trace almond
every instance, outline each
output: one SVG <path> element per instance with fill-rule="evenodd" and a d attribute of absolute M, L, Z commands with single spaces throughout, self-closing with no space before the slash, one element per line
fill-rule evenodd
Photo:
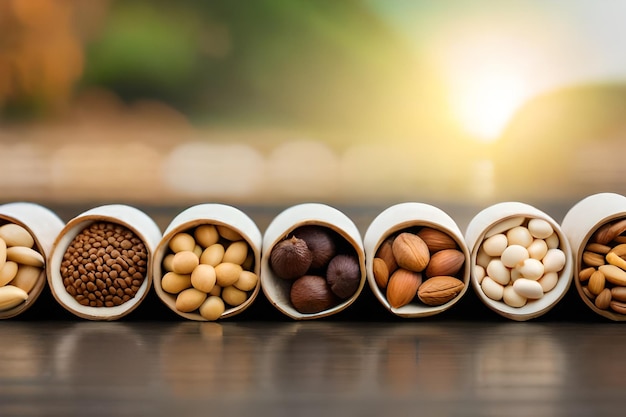
<path fill-rule="evenodd" d="M 388 283 L 389 277 L 389 273 L 386 262 L 381 258 L 373 258 L 373 275 L 376 282 L 379 288 L 386 288 Z"/>
<path fill-rule="evenodd" d="M 424 227 L 416 234 L 425 242 L 429 249 L 431 254 L 445 249 L 457 249 L 457 244 L 454 239 L 444 232 L 428 227 Z"/>
<path fill-rule="evenodd" d="M 605 245 L 612 241 L 619 235 L 626 231 L 626 219 L 625 219 L 612 223 L 608 223 L 600 227 L 593 235 L 592 240 L 598 243 Z"/>
<path fill-rule="evenodd" d="M 465 255 L 461 251 L 454 249 L 444 249 L 435 253 L 431 256 L 430 261 L 425 271 L 425 275 L 428 277 L 441 276 L 453 276 L 457 274 L 463 265 L 465 260 Z"/>
<path fill-rule="evenodd" d="M 378 258 L 380 258 L 385 261 L 389 274 L 391 274 L 396 270 L 398 266 L 392 251 L 392 245 L 395 237 L 389 237 L 381 244 L 377 251 L 376 256 Z"/>
<path fill-rule="evenodd" d="M 403 232 L 398 235 L 393 242 L 392 249 L 394 257 L 399 267 L 412 271 L 419 272 L 424 271 L 430 260 L 430 253 L 427 245 L 420 237 L 415 234 L 407 232 Z"/>
<path fill-rule="evenodd" d="M 393 273 L 389 279 L 386 294 L 387 299 L 392 308 L 398 308 L 410 303 L 415 297 L 422 282 L 422 277 L 421 273 L 415 272 L 400 268 Z"/>
<path fill-rule="evenodd" d="M 455 298 L 463 289 L 465 285 L 462 281 L 454 277 L 448 276 L 436 276 L 426 280 L 419 288 L 418 295 L 419 299 L 424 303 L 431 306 L 438 306 L 446 303 Z"/>

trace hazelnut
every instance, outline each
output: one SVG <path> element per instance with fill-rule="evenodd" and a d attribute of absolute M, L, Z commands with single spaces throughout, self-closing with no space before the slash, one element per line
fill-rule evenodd
<path fill-rule="evenodd" d="M 305 241 L 294 236 L 281 241 L 274 246 L 270 254 L 270 265 L 275 274 L 279 277 L 285 279 L 295 279 L 305 274 L 311 266 L 313 256 Z"/>
<path fill-rule="evenodd" d="M 307 314 L 318 313 L 333 307 L 336 303 L 335 297 L 324 277 L 313 275 L 304 275 L 293 282 L 290 292 L 290 300 L 295 309 L 301 313 Z"/>
<path fill-rule="evenodd" d="M 318 269 L 326 266 L 336 253 L 336 245 L 330 230 L 328 228 L 319 226 L 310 225 L 300 227 L 293 232 L 294 236 L 305 241 L 313 256 L 311 268 Z"/>
<path fill-rule="evenodd" d="M 328 265 L 326 276 L 326 279 L 333 293 L 341 299 L 345 299 L 353 295 L 358 288 L 361 278 L 361 271 L 358 260 L 355 257 L 347 255 L 337 255 L 332 259 Z"/>

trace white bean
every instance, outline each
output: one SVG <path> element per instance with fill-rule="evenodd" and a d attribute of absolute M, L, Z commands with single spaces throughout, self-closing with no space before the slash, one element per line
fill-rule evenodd
<path fill-rule="evenodd" d="M 547 238 L 553 233 L 553 229 L 549 222 L 543 219 L 534 218 L 529 220 L 528 225 L 528 229 L 532 236 L 536 238 L 543 239 Z"/>
<path fill-rule="evenodd" d="M 546 242 L 542 239 L 535 239 L 527 249 L 530 257 L 534 259 L 542 260 L 547 253 L 548 249 Z"/>
<path fill-rule="evenodd" d="M 508 240 L 504 234 L 497 234 L 490 237 L 483 242 L 483 248 L 486 254 L 493 257 L 501 255 L 504 250 L 508 245 Z"/>
<path fill-rule="evenodd" d="M 503 296 L 504 287 L 492 279 L 488 275 L 482 280 L 481 287 L 484 294 L 489 298 L 495 301 L 500 301 Z"/>
<path fill-rule="evenodd" d="M 487 254 L 481 246 L 478 251 L 476 257 L 476 263 L 484 268 L 486 268 L 490 261 L 491 261 L 492 257 Z"/>
<path fill-rule="evenodd" d="M 525 248 L 529 246 L 534 240 L 528 229 L 522 226 L 517 226 L 507 231 L 506 236 L 508 240 L 508 245 L 520 245 Z"/>
<path fill-rule="evenodd" d="M 486 276 L 486 273 L 485 268 L 479 265 L 475 265 L 474 268 L 474 276 L 478 283 L 480 284 L 485 276 Z"/>
<path fill-rule="evenodd" d="M 513 283 L 513 287 L 518 294 L 529 299 L 537 299 L 542 297 L 544 293 L 542 288 L 538 281 L 528 279 L 524 278 L 519 278 Z"/>
<path fill-rule="evenodd" d="M 503 301 L 508 305 L 512 307 L 520 307 L 524 306 L 527 302 L 527 298 L 517 293 L 512 285 L 504 287 L 503 296 Z"/>
<path fill-rule="evenodd" d="M 486 269 L 487 275 L 492 279 L 498 283 L 502 285 L 507 285 L 510 281 L 510 272 L 508 268 L 498 259 L 493 259 L 488 265 Z"/>
<path fill-rule="evenodd" d="M 519 226 L 524 223 L 525 217 L 514 217 L 512 218 L 506 219 L 495 225 L 490 228 L 485 234 L 485 238 L 491 237 L 496 234 L 503 233 L 510 229 L 514 227 Z"/>
<path fill-rule="evenodd" d="M 557 272 L 547 272 L 538 281 L 542 288 L 544 293 L 546 293 L 550 291 L 557 285 L 558 281 L 558 276 Z"/>
<path fill-rule="evenodd" d="M 544 264 L 539 260 L 531 258 L 524 260 L 522 264 L 517 268 L 524 279 L 525 278 L 533 280 L 537 280 L 543 276 L 544 272 Z"/>
<path fill-rule="evenodd" d="M 560 242 L 557 234 L 555 233 L 554 233 L 547 238 L 545 240 L 548 247 L 550 249 L 558 248 Z"/>
<path fill-rule="evenodd" d="M 514 244 L 507 247 L 503 252 L 500 258 L 503 264 L 509 268 L 513 268 L 520 264 L 525 260 L 529 258 L 528 250 L 523 246 Z"/>
<path fill-rule="evenodd" d="M 563 269 L 565 265 L 566 261 L 566 255 L 562 250 L 555 248 L 548 250 L 545 256 L 542 261 L 546 272 L 557 272 Z"/>

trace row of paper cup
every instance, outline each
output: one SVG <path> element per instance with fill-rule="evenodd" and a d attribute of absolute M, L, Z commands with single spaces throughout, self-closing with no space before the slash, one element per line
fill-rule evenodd
<path fill-rule="evenodd" d="M 542 316 L 560 301 L 574 280 L 578 292 L 592 311 L 614 321 L 626 320 L 626 315 L 604 308 L 598 308 L 585 291 L 579 276 L 584 268 L 583 253 L 592 236 L 606 224 L 626 218 L 626 197 L 611 192 L 588 196 L 571 207 L 560 224 L 540 209 L 521 202 L 501 202 L 483 209 L 471 220 L 464 235 L 452 218 L 442 210 L 431 205 L 417 202 L 402 203 L 388 207 L 374 218 L 363 237 L 354 223 L 345 213 L 325 204 L 309 203 L 289 207 L 275 217 L 263 234 L 249 216 L 235 207 L 221 204 L 201 204 L 190 207 L 175 216 L 163 232 L 146 213 L 128 205 L 109 205 L 99 206 L 82 213 L 65 223 L 52 211 L 40 205 L 26 202 L 9 203 L 0 206 L 0 224 L 15 223 L 27 229 L 34 238 L 35 246 L 45 259 L 45 267 L 23 303 L 0 312 L 0 318 L 16 317 L 35 302 L 45 286 L 49 285 L 54 298 L 67 310 L 82 318 L 92 320 L 116 320 L 134 311 L 153 289 L 165 305 L 185 319 L 202 321 L 207 319 L 196 311 L 178 312 L 174 296 L 164 291 L 160 281 L 164 274 L 163 263 L 172 237 L 203 225 L 214 225 L 231 229 L 247 242 L 252 252 L 251 269 L 260 279 L 249 292 L 246 300 L 236 306 L 226 306 L 219 319 L 235 316 L 250 306 L 261 291 L 273 306 L 286 315 L 296 320 L 313 319 L 332 315 L 350 307 L 367 284 L 381 304 L 392 314 L 406 318 L 416 318 L 434 315 L 453 307 L 471 286 L 482 302 L 496 313 L 513 320 L 522 321 Z M 70 243 L 81 230 L 98 221 L 121 225 L 133 231 L 145 244 L 148 254 L 146 276 L 133 298 L 122 304 L 111 307 L 82 306 L 66 290 L 60 272 L 61 262 Z M 518 308 L 489 296 L 480 288 L 484 273 L 476 272 L 482 244 L 489 235 L 512 219 L 540 219 L 548 223 L 558 238 L 558 248 L 566 255 L 558 272 L 558 280 L 549 292 L 537 299 L 529 300 Z M 360 281 L 354 294 L 323 310 L 310 313 L 298 311 L 291 303 L 289 297 L 289 284 L 275 275 L 270 265 L 270 254 L 273 247 L 297 228 L 304 225 L 315 225 L 328 228 L 346 241 L 356 255 L 360 269 Z M 416 301 L 397 307 L 392 306 L 374 276 L 373 261 L 381 245 L 390 237 L 407 230 L 418 230 L 425 227 L 443 232 L 454 240 L 466 259 L 457 276 L 464 284 L 455 297 L 438 305 L 429 305 Z"/>

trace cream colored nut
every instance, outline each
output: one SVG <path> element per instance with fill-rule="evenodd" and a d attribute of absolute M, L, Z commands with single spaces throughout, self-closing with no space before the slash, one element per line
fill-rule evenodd
<path fill-rule="evenodd" d="M 528 299 L 539 299 L 544 295 L 543 290 L 540 284 L 535 280 L 528 279 L 524 278 L 519 278 L 513 283 L 513 287 L 516 292 L 520 295 Z"/>
<path fill-rule="evenodd" d="M 216 279 L 217 284 L 224 289 L 226 287 L 233 285 L 239 278 L 243 270 L 240 265 L 232 263 L 221 263 L 215 267 Z"/>
<path fill-rule="evenodd" d="M 584 251 L 582 255 L 582 259 L 583 263 L 589 266 L 592 266 L 597 267 L 605 264 L 605 257 L 601 254 L 589 251 Z"/>
<path fill-rule="evenodd" d="M 168 243 L 169 248 L 175 253 L 183 251 L 189 251 L 193 252 L 193 250 L 196 244 L 194 237 L 187 233 L 181 232 L 176 234 L 172 237 Z"/>
<path fill-rule="evenodd" d="M 191 287 L 191 274 L 179 274 L 172 271 L 165 274 L 161 280 L 161 286 L 164 291 L 171 294 L 177 294 L 186 289 Z"/>
<path fill-rule="evenodd" d="M 223 300 L 218 296 L 209 296 L 202 304 L 199 308 L 199 312 L 201 316 L 207 320 L 214 321 L 221 317 L 225 310 L 225 306 Z"/>
<path fill-rule="evenodd" d="M 500 256 L 507 247 L 509 243 L 505 234 L 500 233 L 492 236 L 484 240 L 482 246 L 486 254 L 493 257 Z"/>
<path fill-rule="evenodd" d="M 28 293 L 33 289 L 35 285 L 38 281 L 43 270 L 42 268 L 28 265 L 19 265 L 16 275 L 10 284 L 22 289 Z"/>
<path fill-rule="evenodd" d="M 560 241 L 558 236 L 556 232 L 555 232 L 547 238 L 545 240 L 548 247 L 550 249 L 558 248 L 560 244 Z"/>
<path fill-rule="evenodd" d="M 495 225 L 490 228 L 485 234 L 485 238 L 488 238 L 496 234 L 503 233 L 507 231 L 512 228 L 522 225 L 526 219 L 523 217 L 512 217 L 514 218 L 509 218 L 501 221 Z"/>
<path fill-rule="evenodd" d="M 543 219 L 537 218 L 531 218 L 528 223 L 528 230 L 534 238 L 543 239 L 548 238 L 554 231 L 552 227 L 549 222 Z"/>
<path fill-rule="evenodd" d="M 1 269 L 4 265 L 6 261 L 7 257 L 7 246 L 4 240 L 0 238 L 0 267 Z"/>
<path fill-rule="evenodd" d="M 243 240 L 239 240 L 231 243 L 226 249 L 223 256 L 222 262 L 228 262 L 237 264 L 242 265 L 246 259 L 248 254 L 248 246 L 247 242 Z"/>
<path fill-rule="evenodd" d="M 201 245 L 204 249 L 218 242 L 219 238 L 219 234 L 216 227 L 211 224 L 205 224 L 197 227 L 194 231 L 194 237 L 197 243 Z"/>
<path fill-rule="evenodd" d="M 175 255 L 172 253 L 168 253 L 163 259 L 162 264 L 163 268 L 166 272 L 173 271 L 173 265 L 172 267 L 173 260 Z"/>
<path fill-rule="evenodd" d="M 542 260 L 543 265 L 546 272 L 557 272 L 561 271 L 564 267 L 566 263 L 566 256 L 565 252 L 559 249 L 552 248 L 548 250 L 548 251 Z"/>
<path fill-rule="evenodd" d="M 203 248 L 200 245 L 196 244 L 194 247 L 193 251 L 199 259 L 203 252 Z"/>
<path fill-rule="evenodd" d="M 540 261 L 536 259 L 530 258 L 523 261 L 521 265 L 517 268 L 523 278 L 524 278 L 536 281 L 544 275 L 544 264 Z"/>
<path fill-rule="evenodd" d="M 626 270 L 626 260 L 623 259 L 614 252 L 612 250 L 611 252 L 607 253 L 605 257 L 606 261 L 610 264 L 618 267 L 623 270 Z"/>
<path fill-rule="evenodd" d="M 599 270 L 595 270 L 592 274 L 588 281 L 587 287 L 590 293 L 591 293 L 596 297 L 605 287 L 606 278 L 604 273 Z"/>
<path fill-rule="evenodd" d="M 20 246 L 14 246 L 12 247 L 7 247 L 6 252 L 6 259 L 9 261 L 13 261 L 21 264 L 39 267 L 43 267 L 44 263 L 44 259 L 42 255 L 34 249 L 26 247 Z"/>
<path fill-rule="evenodd" d="M 515 245 L 519 245 L 526 248 L 533 242 L 534 238 L 526 227 L 521 226 L 517 226 L 507 231 L 506 235 L 508 242 L 508 246 Z"/>
<path fill-rule="evenodd" d="M 6 285 L 0 288 L 0 311 L 8 310 L 15 307 L 19 305 L 23 302 L 28 298 L 28 293 L 21 289 L 12 285 Z"/>
<path fill-rule="evenodd" d="M 488 276 L 496 282 L 503 286 L 507 285 L 510 281 L 510 270 L 504 265 L 502 261 L 496 258 L 492 260 L 489 264 L 486 269 L 487 276 Z"/>
<path fill-rule="evenodd" d="M 424 270 L 430 261 L 430 253 L 427 245 L 422 239 L 413 233 L 403 232 L 398 235 L 394 240 L 392 246 L 392 251 L 395 259 L 399 267 L 416 272 L 420 272 Z"/>
<path fill-rule="evenodd" d="M 544 239 L 535 239 L 527 249 L 530 258 L 541 260 L 544 258 L 548 251 L 548 247 Z"/>
<path fill-rule="evenodd" d="M 215 267 L 222 262 L 225 251 L 224 246 L 218 243 L 216 243 L 206 248 L 203 252 L 200 258 L 200 263 L 211 265 Z"/>
<path fill-rule="evenodd" d="M 486 253 L 482 247 L 481 246 L 477 252 L 476 259 L 476 264 L 481 266 L 486 269 L 488 265 L 493 258 Z"/>
<path fill-rule="evenodd" d="M 258 276 L 254 272 L 243 270 L 240 275 L 239 278 L 233 285 L 240 290 L 245 291 L 249 291 L 253 290 L 256 286 L 258 282 Z"/>
<path fill-rule="evenodd" d="M 595 306 L 599 309 L 604 310 L 608 309 L 610 305 L 612 299 L 611 290 L 607 288 L 606 288 L 598 294 L 594 301 Z"/>
<path fill-rule="evenodd" d="M 589 280 L 591 276 L 596 269 L 595 267 L 589 267 L 582 269 L 579 273 L 579 280 L 582 282 Z"/>
<path fill-rule="evenodd" d="M 523 277 L 521 273 L 518 268 L 512 268 L 510 271 L 511 278 L 510 281 L 510 285 L 518 279 Z"/>
<path fill-rule="evenodd" d="M 206 293 L 210 293 L 213 287 L 216 283 L 216 274 L 215 269 L 213 266 L 205 264 L 200 264 L 191 272 L 191 285 L 195 288 Z"/>
<path fill-rule="evenodd" d="M 216 283 L 213 288 L 208 294 L 210 296 L 221 296 L 221 292 L 222 288 L 218 285 Z"/>
<path fill-rule="evenodd" d="M 478 283 L 480 284 L 486 275 L 486 269 L 479 265 L 474 265 L 474 276 Z"/>
<path fill-rule="evenodd" d="M 7 246 L 22 246 L 32 248 L 34 244 L 34 240 L 32 236 L 27 229 L 17 224 L 9 223 L 0 227 L 0 237 L 5 241 Z"/>
<path fill-rule="evenodd" d="M 250 271 L 254 269 L 255 255 L 253 251 L 248 251 L 246 258 L 242 264 L 242 268 L 245 270 L 249 270 Z"/>
<path fill-rule="evenodd" d="M 505 266 L 509 268 L 513 268 L 521 264 L 525 260 L 529 258 L 528 250 L 523 245 L 514 244 L 507 247 L 503 252 L 500 258 L 502 262 Z"/>
<path fill-rule="evenodd" d="M 232 241 L 237 241 L 242 239 L 242 236 L 236 231 L 230 227 L 222 225 L 217 225 L 217 230 L 220 236 L 227 240 Z"/>
<path fill-rule="evenodd" d="M 4 265 L 0 270 L 0 287 L 6 285 L 14 279 L 17 274 L 18 268 L 18 264 L 13 261 L 7 261 Z"/>
<path fill-rule="evenodd" d="M 222 288 L 222 292 L 221 296 L 224 302 L 231 306 L 238 306 L 242 304 L 246 301 L 247 297 L 247 293 L 233 286 L 229 286 Z"/>
<path fill-rule="evenodd" d="M 508 305 L 512 307 L 517 307 L 515 308 L 523 307 L 527 302 L 527 298 L 519 294 L 515 290 L 512 285 L 507 285 L 509 286 L 504 287 L 503 296 L 503 301 Z"/>
<path fill-rule="evenodd" d="M 172 263 L 172 268 L 173 272 L 180 274 L 191 274 L 195 267 L 199 266 L 199 259 L 193 251 L 183 250 L 184 251 L 177 252 L 174 257 Z"/>
<path fill-rule="evenodd" d="M 542 288 L 544 293 L 546 293 L 550 291 L 555 288 L 558 282 L 558 273 L 556 272 L 546 272 L 538 281 Z"/>
<path fill-rule="evenodd" d="M 486 276 L 481 283 L 481 288 L 484 294 L 489 298 L 495 301 L 499 301 L 503 299 L 504 286 L 503 286 L 488 276 Z"/>
<path fill-rule="evenodd" d="M 626 286 L 626 272 L 620 268 L 614 265 L 603 265 L 598 268 L 599 272 L 603 273 L 607 281 L 612 284 L 622 286 Z"/>
<path fill-rule="evenodd" d="M 191 312 L 199 308 L 206 299 L 207 298 L 207 294 L 194 288 L 189 288 L 184 290 L 177 295 L 175 305 L 176 309 L 182 312 Z"/>

